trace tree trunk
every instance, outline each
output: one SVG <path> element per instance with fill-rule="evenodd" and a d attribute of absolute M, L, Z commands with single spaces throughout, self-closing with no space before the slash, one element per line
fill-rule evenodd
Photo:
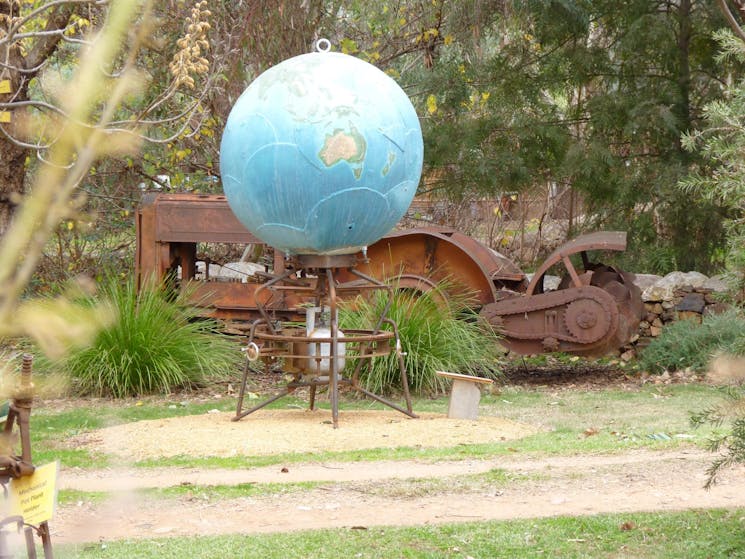
<path fill-rule="evenodd" d="M 5 110 L 10 122 L 4 123 L 0 132 L 0 235 L 4 234 L 7 229 L 15 207 L 24 192 L 24 188 L 26 169 L 25 163 L 29 150 L 11 141 L 8 137 L 17 138 L 22 138 L 21 113 L 24 109 L 1 109 Z M 0 49 L 1 58 L 10 62 L 4 72 L 0 73 L 0 80 L 5 80 L 9 90 L 7 94 L 0 94 L 0 102 L 5 103 L 27 101 L 28 78 L 20 71 L 26 67 L 17 45 L 13 44 Z"/>
<path fill-rule="evenodd" d="M 17 145 L 3 138 L 0 138 L 0 235 L 4 234 L 7 228 L 18 200 L 24 191 L 25 165 L 28 150 Z"/>
<path fill-rule="evenodd" d="M 12 104 L 28 101 L 28 84 L 37 74 L 59 43 L 62 33 L 54 32 L 64 30 L 75 9 L 83 5 L 78 3 L 50 2 L 47 10 L 39 10 L 45 15 L 37 20 L 42 27 L 37 38 L 27 43 L 22 53 L 19 40 L 7 39 L 0 47 L 0 80 L 7 80 L 10 88 L 1 89 L 10 93 L 0 93 L 0 103 Z M 26 109 L 12 106 L 0 107 L 0 111 L 6 110 L 10 116 L 10 122 L 1 124 L 0 137 L 0 236 L 5 233 L 16 205 L 24 193 L 26 170 L 26 158 L 32 151 L 23 145 L 28 137 L 21 124 L 23 113 Z M 17 0 L 0 0 L 0 38 L 6 37 L 12 28 L 10 23 L 20 17 L 21 3 Z"/>

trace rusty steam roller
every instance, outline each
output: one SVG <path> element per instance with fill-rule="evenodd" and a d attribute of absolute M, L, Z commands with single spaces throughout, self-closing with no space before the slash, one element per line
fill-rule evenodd
<path fill-rule="evenodd" d="M 368 247 L 366 257 L 357 254 L 355 269 L 388 285 L 415 291 L 427 291 L 446 280 L 450 289 L 473 295 L 475 305 L 504 336 L 503 343 L 510 350 L 520 354 L 534 354 L 558 351 L 586 356 L 599 356 L 625 345 L 637 331 L 643 308 L 639 289 L 633 282 L 633 274 L 590 260 L 591 253 L 626 250 L 625 232 L 597 232 L 575 238 L 553 252 L 537 270 L 531 279 L 512 261 L 478 241 L 454 229 L 439 227 L 428 227 L 391 232 Z M 137 213 L 137 277 L 141 284 L 149 275 L 162 279 L 180 273 L 182 283 L 191 285 L 195 303 L 204 307 L 204 314 L 224 321 L 238 329 L 260 316 L 257 295 L 273 320 L 304 320 L 303 303 L 308 301 L 299 294 L 285 291 L 268 294 L 258 289 L 270 279 L 270 273 L 280 273 L 290 264 L 282 251 L 275 250 L 247 230 L 232 213 L 224 195 L 158 194 L 145 195 Z M 263 270 L 231 281 L 198 271 L 197 243 L 229 243 L 261 247 Z M 545 274 L 554 267 L 562 268 L 563 276 L 558 290 L 544 290 Z M 342 268 L 335 277 L 338 283 L 351 287 L 357 279 Z"/>
<path fill-rule="evenodd" d="M 138 287 L 150 279 L 177 278 L 209 316 L 225 321 L 248 335 L 246 371 L 243 378 L 235 421 L 302 387 L 309 387 L 311 409 L 318 386 L 329 389 L 334 428 L 338 423 L 338 387 L 347 386 L 414 418 L 396 325 L 387 318 L 387 307 L 370 329 L 343 333 L 338 326 L 338 300 L 374 290 L 430 290 L 445 281 L 451 290 L 472 295 L 476 309 L 503 334 L 503 345 L 520 355 L 558 351 L 590 356 L 601 355 L 628 342 L 636 331 L 644 308 L 632 274 L 590 259 L 590 253 L 626 250 L 625 232 L 597 232 L 575 238 L 554 251 L 530 278 L 506 257 L 458 231 L 440 226 L 392 232 L 414 197 L 422 170 L 423 144 L 418 118 L 407 96 L 392 79 L 374 67 L 351 56 L 329 52 L 328 42 L 320 41 L 319 51 L 289 59 L 266 71 L 249 86 L 231 110 L 221 142 L 221 171 L 225 195 L 146 193 L 137 214 L 136 270 Z M 197 243 L 238 243 L 261 255 L 261 268 L 232 281 L 212 276 L 209 260 L 199 259 Z M 405 402 L 402 406 L 365 390 L 357 380 L 367 359 L 394 351 L 398 356 Z M 246 411 L 243 407 L 250 364 L 259 359 L 280 364 L 292 379 L 276 396 Z M 561 283 L 555 291 L 544 290 L 545 275 L 556 266 L 563 267 Z M 305 327 L 287 327 L 285 323 L 305 323 Z"/>

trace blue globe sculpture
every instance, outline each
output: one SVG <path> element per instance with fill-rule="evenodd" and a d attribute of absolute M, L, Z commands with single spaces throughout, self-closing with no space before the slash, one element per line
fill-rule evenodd
<path fill-rule="evenodd" d="M 408 208 L 416 191 L 422 170 L 423 144 L 420 123 L 410 100 L 394 80 L 375 67 L 354 57 L 338 53 L 316 52 L 288 59 L 261 74 L 241 95 L 230 112 L 221 141 L 220 165 L 224 191 L 231 209 L 247 229 L 268 244 L 291 254 L 351 254 L 376 241 L 392 229 Z"/>

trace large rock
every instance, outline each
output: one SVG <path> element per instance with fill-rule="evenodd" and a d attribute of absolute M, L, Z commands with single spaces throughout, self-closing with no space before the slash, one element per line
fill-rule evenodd
<path fill-rule="evenodd" d="M 668 274 L 661 279 L 657 284 L 668 285 L 678 288 L 689 286 L 695 289 L 702 287 L 708 278 L 709 277 L 697 271 L 684 272 L 676 271 Z"/>
<path fill-rule="evenodd" d="M 676 271 L 668 274 L 649 287 L 643 290 L 641 299 L 645 302 L 652 302 L 671 301 L 675 295 L 675 291 L 687 286 L 695 289 L 702 287 L 709 277 L 696 271 L 686 272 L 682 272 Z"/>
<path fill-rule="evenodd" d="M 643 291 L 648 288 L 652 286 L 662 279 L 662 276 L 653 274 L 635 274 L 634 283 L 639 289 Z"/>
<path fill-rule="evenodd" d="M 729 290 L 729 286 L 725 281 L 723 275 L 717 275 L 709 278 L 705 281 L 702 287 L 707 290 L 710 290 L 716 292 L 725 292 Z"/>

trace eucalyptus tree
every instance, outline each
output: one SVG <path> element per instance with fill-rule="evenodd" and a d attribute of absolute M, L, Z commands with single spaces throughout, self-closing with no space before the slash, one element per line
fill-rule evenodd
<path fill-rule="evenodd" d="M 0 158 L 0 232 L 7 228 L 14 207 L 24 192 L 30 170 L 46 163 L 49 149 L 57 142 L 67 117 L 65 95 L 77 95 L 66 87 L 82 56 L 91 46 L 110 9 L 108 2 L 100 0 L 9 0 L 0 3 Z M 125 74 L 117 72 L 128 61 L 122 54 L 106 77 L 114 88 L 118 81 L 126 81 L 133 92 L 106 124 L 110 138 L 129 138 L 137 142 L 148 141 L 166 144 L 181 136 L 196 133 L 206 115 L 204 100 L 213 78 L 207 54 L 209 47 L 209 12 L 206 1 L 190 4 L 153 2 L 137 12 L 131 24 L 131 30 L 147 27 L 144 42 L 137 50 L 132 66 L 138 68 Z M 177 33 L 164 33 L 163 21 L 178 22 L 181 27 Z M 98 110 L 105 106 L 105 99 L 99 99 Z"/>
<path fill-rule="evenodd" d="M 701 123 L 684 136 L 684 147 L 698 157 L 698 162 L 682 180 L 679 185 L 684 196 L 702 198 L 727 210 L 725 225 L 727 233 L 726 254 L 727 270 L 733 285 L 737 287 L 741 298 L 745 290 L 745 280 L 742 275 L 745 270 L 745 156 L 745 76 L 741 74 L 731 76 L 723 98 L 704 105 Z M 719 5 L 731 29 L 719 31 L 716 36 L 721 48 L 719 59 L 735 60 L 745 65 L 745 33 L 742 26 L 745 19 L 745 2 L 740 0 L 732 2 L 733 10 L 724 0 L 720 0 Z"/>
<path fill-rule="evenodd" d="M 342 48 L 384 66 L 401 81 L 418 104 L 424 125 L 427 185 L 456 198 L 474 192 L 493 195 L 545 185 L 577 192 L 587 203 L 586 227 L 617 227 L 631 230 L 632 247 L 645 249 L 631 252 L 646 271 L 662 271 L 673 267 L 709 269 L 723 240 L 721 207 L 707 200 L 682 197 L 675 187 L 698 157 L 682 148 L 681 136 L 699 123 L 705 103 L 721 97 L 728 75 L 741 69 L 740 63 L 715 57 L 718 48 L 711 33 L 727 24 L 715 4 L 701 0 L 631 0 L 623 3 L 610 0 L 469 0 L 462 2 L 436 0 L 432 2 L 349 2 L 344 17 Z"/>

